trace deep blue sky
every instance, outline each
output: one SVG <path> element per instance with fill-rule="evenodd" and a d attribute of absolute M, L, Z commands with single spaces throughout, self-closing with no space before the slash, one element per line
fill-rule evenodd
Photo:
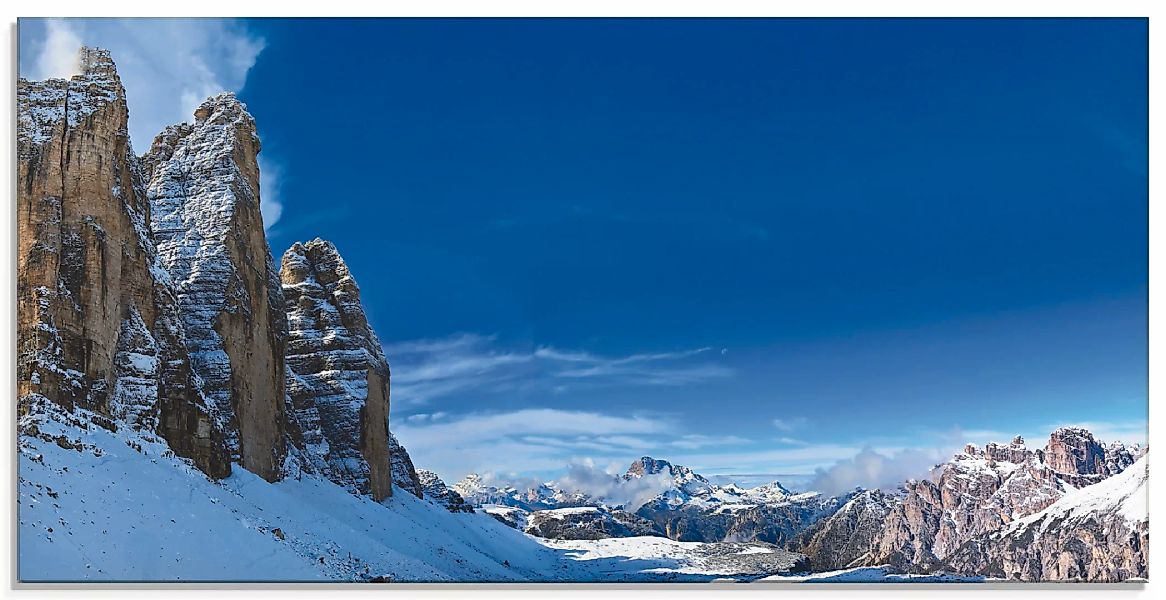
<path fill-rule="evenodd" d="M 265 161 L 279 169 L 282 217 L 268 232 L 276 256 L 293 242 L 319 236 L 335 241 L 357 278 L 372 322 L 389 348 L 397 386 L 393 414 L 403 438 L 450 477 L 483 465 L 434 450 L 465 431 L 437 425 L 458 421 L 479 432 L 468 413 L 524 421 L 535 407 L 567 421 L 577 412 L 667 422 L 659 433 L 628 425 L 624 448 L 571 429 L 539 440 L 540 425 L 465 444 L 460 455 L 544 445 L 548 461 L 510 464 L 517 471 L 545 471 L 553 461 L 593 454 L 618 460 L 644 453 L 683 456 L 714 471 L 802 472 L 862 445 L 919 446 L 946 430 L 971 439 L 1011 431 L 1045 435 L 1055 423 L 1083 423 L 1136 438 L 1146 417 L 1147 173 L 1147 24 L 1138 20 L 319 20 L 247 20 L 244 28 L 267 42 L 239 93 L 259 123 Z M 417 339 L 446 340 L 452 352 L 402 343 Z M 531 356 L 540 347 L 562 356 Z"/>

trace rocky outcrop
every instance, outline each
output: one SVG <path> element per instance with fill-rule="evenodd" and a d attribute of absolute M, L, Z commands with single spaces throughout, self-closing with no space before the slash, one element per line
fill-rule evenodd
<path fill-rule="evenodd" d="M 406 449 L 400 444 L 394 435 L 390 431 L 388 442 L 391 460 L 392 481 L 394 485 L 420 498 L 424 498 L 424 487 L 420 479 L 419 473 Z"/>
<path fill-rule="evenodd" d="M 230 469 L 223 433 L 194 380 L 174 288 L 161 265 L 148 224 L 151 214 L 141 165 L 130 144 L 125 93 L 111 57 L 106 50 L 83 48 L 79 56 L 79 74 L 67 79 L 18 82 L 17 118 L 18 320 L 17 378 L 20 412 L 28 411 L 34 398 L 44 398 L 67 409 L 77 407 L 162 436 L 177 454 L 188 458 L 211 477 L 226 477 Z"/>
<path fill-rule="evenodd" d="M 252 117 L 233 94 L 225 93 L 208 99 L 195 111 L 193 124 L 172 125 L 157 136 L 149 153 L 143 159 L 149 181 L 147 192 L 151 207 L 151 228 L 156 239 L 162 264 L 175 284 L 191 362 L 215 410 L 233 460 L 269 481 L 279 479 L 286 454 L 284 411 L 286 321 L 279 281 L 265 236 L 260 209 L 259 173 L 257 160 L 260 144 Z"/>
<path fill-rule="evenodd" d="M 462 512 L 473 513 L 474 509 L 458 494 L 448 487 L 440 477 L 434 472 L 422 469 L 416 470 L 419 483 L 423 490 L 423 497 L 443 506 L 448 510 L 455 513 Z"/>
<path fill-rule="evenodd" d="M 1059 473 L 1087 476 L 1097 476 L 1098 479 L 1112 476 L 1122 471 L 1134 461 L 1132 453 L 1122 444 L 1111 444 L 1106 448 L 1087 429 L 1066 427 L 1058 429 L 1052 433 L 1043 453 L 1043 460 L 1050 469 Z"/>
<path fill-rule="evenodd" d="M 906 482 L 902 501 L 888 514 L 877 550 L 866 564 L 890 564 L 906 570 L 933 569 L 965 542 L 986 533 L 998 530 L 1018 519 L 1045 509 L 1073 489 L 1091 485 L 1127 467 L 1132 461 L 1132 452 L 1121 444 L 1111 444 L 1108 451 L 1087 430 L 1063 428 L 1053 433 L 1045 449 L 1030 450 L 1018 435 L 1008 446 L 990 443 L 983 450 L 971 445 L 952 460 L 935 468 L 929 480 Z"/>
<path fill-rule="evenodd" d="M 791 541 L 786 548 L 807 555 L 811 570 L 820 571 L 841 569 L 868 564 L 878 551 L 878 544 L 885 527 L 887 517 L 900 500 L 896 496 L 877 490 L 864 490 L 854 494 L 833 514 L 816 522 Z"/>
<path fill-rule="evenodd" d="M 622 510 L 603 507 L 577 507 L 537 511 L 530 513 L 526 518 L 524 531 L 529 534 L 550 539 L 577 540 L 590 540 L 617 537 L 652 536 L 663 536 L 662 532 L 651 521 Z"/>
<path fill-rule="evenodd" d="M 1014 522 L 999 531 L 976 537 L 960 547 L 942 565 L 943 569 L 957 573 L 1021 581 L 1069 581 L 1114 582 L 1148 577 L 1147 459 L 1143 458 L 1119 474 L 1094 485 L 1070 492 L 1044 510 Z M 1058 463 L 1063 466 L 1099 463 L 1087 461 Z M 1077 459 L 1085 459 L 1089 454 L 1077 454 Z"/>
<path fill-rule="evenodd" d="M 291 404 L 291 421 L 312 467 L 332 480 L 356 493 L 368 494 L 379 501 L 391 495 L 394 471 L 399 473 L 398 480 L 417 481 L 410 461 L 393 469 L 392 454 L 404 455 L 398 444 L 394 453 L 388 430 L 390 371 L 379 341 L 369 325 L 360 300 L 359 289 L 348 268 L 332 243 L 318 239 L 305 243 L 296 243 L 283 256 L 280 276 L 288 310 L 287 389 Z M 410 483 L 410 492 L 420 494 L 420 487 Z"/>

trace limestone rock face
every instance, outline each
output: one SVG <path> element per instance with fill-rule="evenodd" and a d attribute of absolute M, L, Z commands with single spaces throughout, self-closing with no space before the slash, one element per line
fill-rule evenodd
<path fill-rule="evenodd" d="M 141 165 L 130 145 L 125 93 L 111 57 L 106 50 L 83 48 L 79 56 L 79 74 L 67 80 L 18 81 L 17 151 L 18 279 L 18 390 L 20 411 L 27 410 L 34 398 L 45 398 L 68 410 L 76 406 L 161 435 L 178 455 L 190 458 L 209 476 L 224 477 L 231 471 L 222 433 L 193 376 L 179 309 L 169 276 L 161 266 L 149 225 L 150 213 Z"/>
<path fill-rule="evenodd" d="M 424 497 L 425 488 L 420 478 L 420 471 L 416 469 L 407 451 L 398 441 L 390 430 L 389 437 L 389 446 L 391 461 L 392 480 L 394 485 L 420 498 Z"/>
<path fill-rule="evenodd" d="M 281 287 L 265 236 L 259 204 L 259 174 L 256 156 L 260 148 L 253 118 L 231 93 L 208 98 L 195 112 L 195 123 L 170 126 L 160 133 L 143 161 L 149 180 L 147 191 L 151 209 L 150 222 L 162 263 L 174 283 L 192 365 L 203 384 L 203 391 L 215 409 L 233 460 L 271 482 L 279 478 L 286 453 L 284 420 L 286 323 Z"/>
<path fill-rule="evenodd" d="M 1019 520 L 1000 530 L 976 537 L 958 548 L 946 561 L 943 568 L 954 572 L 1023 581 L 1067 581 L 1112 582 L 1148 577 L 1148 561 L 1147 464 L 1144 458 L 1121 473 L 1094 485 L 1072 491 L 1044 510 Z"/>
<path fill-rule="evenodd" d="M 850 496 L 849 500 L 831 516 L 821 519 L 797 536 L 789 545 L 788 549 L 807 555 L 812 570 L 832 570 L 867 564 L 877 552 L 878 543 L 884 529 L 888 515 L 898 505 L 899 500 L 896 496 L 877 490 L 863 490 Z"/>
<path fill-rule="evenodd" d="M 1116 445 L 1111 447 L 1107 456 L 1107 449 L 1100 444 L 1088 430 L 1080 428 L 1060 428 L 1052 433 L 1044 452 L 1044 462 L 1053 470 L 1062 473 L 1108 477 L 1119 472 L 1132 463 L 1132 458 L 1124 446 Z"/>
<path fill-rule="evenodd" d="M 458 494 L 447 486 L 443 480 L 434 472 L 422 469 L 416 470 L 424 497 L 443 506 L 451 512 L 462 512 L 473 513 L 474 509 Z"/>
<path fill-rule="evenodd" d="M 390 371 L 379 341 L 369 325 L 361 304 L 357 284 L 333 244 L 318 239 L 305 243 L 296 243 L 283 255 L 280 275 L 288 311 L 287 386 L 295 429 L 299 431 L 310 465 L 334 481 L 355 493 L 368 494 L 379 501 L 391 495 L 394 471 L 392 458 L 394 441 L 388 431 Z M 410 492 L 420 495 L 420 486 L 411 486 Z M 411 461 L 400 469 L 413 471 Z M 407 457 L 397 444 L 398 454 Z"/>
<path fill-rule="evenodd" d="M 968 540 L 1002 528 L 1018 519 L 1043 510 L 1074 489 L 1092 485 L 1128 467 L 1133 461 L 1133 453 L 1122 444 L 1111 444 L 1109 452 L 1087 431 L 1079 429 L 1061 429 L 1053 433 L 1045 449 L 1030 450 L 1019 435 L 1007 446 L 991 443 L 981 449 L 970 446 L 951 460 L 934 469 L 930 480 L 908 482 L 901 502 L 890 511 L 877 549 L 867 564 L 890 564 L 907 569 L 932 569 Z"/>

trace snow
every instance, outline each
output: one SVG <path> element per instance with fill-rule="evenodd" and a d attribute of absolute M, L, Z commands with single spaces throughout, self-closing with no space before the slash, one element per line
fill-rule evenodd
<path fill-rule="evenodd" d="M 450 513 L 443 506 L 399 490 L 382 503 L 348 493 L 344 488 L 313 474 L 272 484 L 239 467 L 220 483 L 208 479 L 185 460 L 174 456 L 162 440 L 124 425 L 113 431 L 89 424 L 94 415 L 79 409 L 70 413 L 45 401 L 20 421 L 18 570 L 24 582 L 103 581 L 177 581 L 282 582 L 387 580 L 421 582 L 460 581 L 707 581 L 724 575 L 755 578 L 768 573 L 751 573 L 749 563 L 735 567 L 730 555 L 774 555 L 775 563 L 796 556 L 761 544 L 704 544 L 651 537 L 568 542 L 538 539 L 502 524 L 486 513 Z"/>
<path fill-rule="evenodd" d="M 764 582 L 800 583 L 976 583 L 985 581 L 980 577 L 969 577 L 945 574 L 905 574 L 895 573 L 887 566 L 874 566 L 813 573 L 806 573 L 791 575 L 778 575 L 766 577 L 758 580 Z"/>
<path fill-rule="evenodd" d="M 604 581 L 709 581 L 726 576 L 751 580 L 791 567 L 800 556 L 763 543 L 751 544 L 684 542 L 658 537 L 642 536 L 593 540 L 538 540 L 548 547 L 567 551 L 567 556 L 590 566 L 602 576 Z M 774 555 L 775 559 L 766 566 L 760 567 L 738 558 L 752 555 Z M 756 571 L 769 567 L 768 573 Z M 773 565 L 781 565 L 782 569 L 774 568 Z"/>
<path fill-rule="evenodd" d="M 1104 514 L 1119 514 L 1131 523 L 1139 523 L 1148 521 L 1148 452 L 1122 472 L 1098 483 L 1070 491 L 1057 501 L 1041 511 L 1017 520 L 1000 534 L 1005 534 L 1024 529 L 1035 523 L 1040 523 L 1042 532 L 1052 523 L 1081 520 Z"/>

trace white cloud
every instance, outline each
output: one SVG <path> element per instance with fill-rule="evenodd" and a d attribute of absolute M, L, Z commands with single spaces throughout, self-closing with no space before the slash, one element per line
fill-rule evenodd
<path fill-rule="evenodd" d="M 261 155 L 258 160 L 260 171 L 260 207 L 265 228 L 270 229 L 279 219 L 282 213 L 283 206 L 280 200 L 280 190 L 282 178 L 281 168 L 265 157 Z"/>
<path fill-rule="evenodd" d="M 780 419 L 782 418 L 773 419 L 772 423 L 774 427 L 783 432 L 792 432 L 803 428 L 808 424 L 808 420 L 804 417 L 793 417 L 795 418 Z"/>
<path fill-rule="evenodd" d="M 464 333 L 440 339 L 416 340 L 387 344 L 385 350 L 394 368 L 393 385 L 394 398 L 406 405 L 422 404 L 432 399 L 464 392 L 500 392 L 522 389 L 561 394 L 577 388 L 618 385 L 676 386 L 732 375 L 730 368 L 700 360 L 708 348 L 659 353 L 643 353 L 611 357 L 573 350 L 564 350 L 546 346 L 534 348 L 501 348 L 495 336 Z"/>
<path fill-rule="evenodd" d="M 739 445 L 750 443 L 750 440 L 738 436 L 732 435 L 711 436 L 700 434 L 687 434 L 671 442 L 670 445 L 677 448 L 688 449 L 698 449 L 706 447 L 725 446 Z"/>
<path fill-rule="evenodd" d="M 83 45 L 80 37 L 67 21 L 60 19 L 53 18 L 45 20 L 45 33 L 42 47 L 35 60 L 35 71 L 28 75 L 33 79 L 41 80 L 51 78 L 66 78 L 79 72 L 78 48 Z"/>
<path fill-rule="evenodd" d="M 647 454 L 672 459 L 667 455 L 677 449 L 743 443 L 749 441 L 735 436 L 711 436 L 681 432 L 670 418 L 641 414 L 606 414 L 597 412 L 546 408 L 530 408 L 510 412 L 478 413 L 446 416 L 440 420 L 427 416 L 415 415 L 394 426 L 394 432 L 409 451 L 415 463 L 454 481 L 471 472 L 492 472 L 525 473 L 558 471 L 566 465 L 600 459 L 622 469 L 634 459 Z"/>
<path fill-rule="evenodd" d="M 20 27 L 21 75 L 33 79 L 69 76 L 77 71 L 77 50 L 83 45 L 110 49 L 125 88 L 130 114 L 129 121 L 130 137 L 137 153 L 148 151 L 155 135 L 168 125 L 191 120 L 193 112 L 207 97 L 226 91 L 239 92 L 265 44 L 264 40 L 249 31 L 243 22 L 235 19 L 188 18 L 70 18 L 66 19 L 22 19 Z M 262 209 L 268 228 L 279 218 L 277 169 L 268 158 L 264 162 L 262 189 L 276 191 L 271 198 L 264 194 Z"/>
<path fill-rule="evenodd" d="M 599 469 L 591 459 L 569 464 L 565 474 L 556 480 L 557 485 L 566 492 L 573 493 L 581 492 L 603 500 L 611 504 L 620 505 L 633 512 L 652 499 L 671 487 L 672 481 L 670 474 L 662 472 L 625 480 L 619 477 L 619 473 Z"/>
<path fill-rule="evenodd" d="M 860 487 L 867 489 L 881 488 L 893 490 L 909 479 L 924 477 L 933 466 L 944 460 L 950 455 L 938 449 L 929 450 L 910 448 L 889 452 L 865 448 L 854 456 L 837 462 L 828 468 L 816 470 L 815 477 L 806 485 L 809 489 L 832 495 L 842 493 Z"/>

